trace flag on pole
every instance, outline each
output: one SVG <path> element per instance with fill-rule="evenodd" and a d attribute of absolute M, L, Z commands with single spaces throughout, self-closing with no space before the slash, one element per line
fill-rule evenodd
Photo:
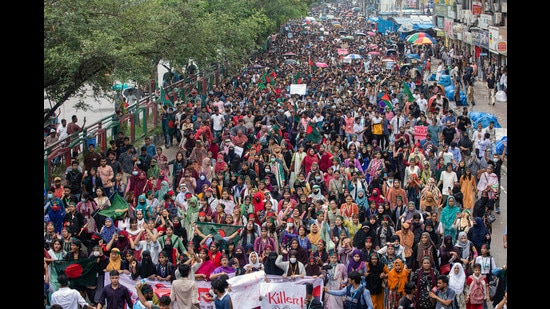
<path fill-rule="evenodd" d="M 302 80 L 300 71 L 299 73 L 298 71 L 297 73 L 294 77 L 294 83 L 299 84 L 301 84 Z"/>
<path fill-rule="evenodd" d="M 408 85 L 409 84 L 404 81 L 403 80 L 402 86 L 404 90 L 404 92 L 407 96 L 409 102 L 414 102 L 415 99 Z"/>
<path fill-rule="evenodd" d="M 174 106 L 165 90 L 162 87 L 160 90 L 160 94 L 159 101 L 164 105 L 166 104 L 170 106 Z"/>
<path fill-rule="evenodd" d="M 97 258 L 84 258 L 76 260 L 55 260 L 51 262 L 50 284 L 54 287 L 54 290 L 58 290 L 59 286 L 57 279 L 60 273 L 65 273 L 69 278 L 69 287 L 74 288 L 85 286 L 97 286 Z"/>
<path fill-rule="evenodd" d="M 117 220 L 122 218 L 124 213 L 128 210 L 128 204 L 118 193 L 114 193 L 114 196 L 110 206 L 107 208 L 100 211 L 99 210 L 99 214 L 103 215 L 103 216 L 112 218 L 113 220 Z"/>
<path fill-rule="evenodd" d="M 393 111 L 393 107 L 391 101 L 391 99 L 387 93 L 386 93 L 380 98 L 379 105 L 380 106 L 384 106 L 389 107 L 391 111 Z"/>
<path fill-rule="evenodd" d="M 314 62 L 310 59 L 310 56 L 308 56 L 308 63 L 310 66 L 314 66 Z"/>

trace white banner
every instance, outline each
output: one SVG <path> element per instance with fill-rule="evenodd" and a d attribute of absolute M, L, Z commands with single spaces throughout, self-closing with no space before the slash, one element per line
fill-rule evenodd
<path fill-rule="evenodd" d="M 291 84 L 290 87 L 290 94 L 295 94 L 304 95 L 306 94 L 307 86 L 306 84 Z"/>
<path fill-rule="evenodd" d="M 265 275 L 265 271 L 258 271 L 252 273 L 230 278 L 228 282 L 231 288 L 230 294 L 234 307 L 246 309 L 261 307 L 263 309 L 287 308 L 292 309 L 300 309 L 304 307 L 299 305 L 305 301 L 305 283 L 313 283 L 313 296 L 322 300 L 323 279 L 308 277 L 292 279 L 287 279 L 274 275 Z M 170 281 L 162 281 L 145 279 L 145 283 L 150 284 L 158 298 L 165 295 L 169 297 L 171 290 L 171 285 Z M 208 302 L 201 295 L 208 293 L 212 284 L 208 281 L 195 281 L 197 285 L 200 304 L 201 309 L 214 309 L 214 302 Z M 137 280 L 132 279 L 129 274 L 120 274 L 119 279 L 120 284 L 126 286 L 129 290 L 133 301 L 137 301 L 137 293 L 135 287 Z M 105 276 L 104 285 L 110 284 L 108 272 Z M 177 307 L 175 302 L 173 308 Z M 270 282 L 265 282 L 266 278 Z M 262 300 L 259 299 L 262 294 Z"/>
<path fill-rule="evenodd" d="M 304 308 L 306 293 L 306 289 L 305 284 L 294 285 L 291 289 L 287 283 L 271 283 L 261 282 L 260 287 L 260 295 L 262 296 L 261 305 L 261 309 L 278 309 L 282 306 L 286 309 L 300 309 Z"/>

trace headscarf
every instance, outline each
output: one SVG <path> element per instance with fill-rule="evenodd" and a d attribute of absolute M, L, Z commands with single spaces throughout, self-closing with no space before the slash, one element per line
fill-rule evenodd
<path fill-rule="evenodd" d="M 136 211 L 141 210 L 144 215 L 145 215 L 147 207 L 147 199 L 145 194 L 140 194 L 142 195 L 139 195 L 137 200 Z M 145 202 L 140 202 L 141 199 L 145 200 L 143 201 Z"/>
<path fill-rule="evenodd" d="M 208 177 L 205 172 L 201 172 L 199 173 L 199 177 L 196 181 L 197 185 L 196 184 L 195 193 L 197 194 L 201 193 L 203 189 L 203 185 L 206 184 L 209 188 L 211 184 L 211 183 L 208 179 Z M 205 178 L 203 181 L 202 179 L 201 181 L 200 176 L 204 176 Z"/>
<path fill-rule="evenodd" d="M 264 270 L 266 274 L 273 275 L 279 275 L 279 276 L 284 274 L 284 270 L 278 267 L 275 263 L 276 260 L 278 256 L 277 252 L 273 251 L 271 251 L 268 256 L 266 260 L 264 262 Z"/>
<path fill-rule="evenodd" d="M 307 237 L 312 245 L 317 245 L 318 242 L 321 238 L 321 227 L 316 223 L 318 222 L 313 222 L 310 227 L 310 233 L 308 233 Z M 318 232 L 316 233 L 311 232 L 311 226 L 314 225 L 314 224 L 318 226 Z"/>
<path fill-rule="evenodd" d="M 198 199 L 196 196 L 192 196 L 188 201 L 188 208 L 187 206 L 185 219 L 186 219 L 188 224 L 192 224 L 192 223 L 197 221 L 198 219 L 198 214 L 200 210 L 200 208 L 198 205 Z M 190 206 L 189 204 L 193 204 L 196 206 Z"/>
<path fill-rule="evenodd" d="M 351 271 L 356 270 L 357 270 L 363 261 L 362 262 L 362 257 L 361 250 L 357 249 L 354 249 L 351 254 L 350 257 L 351 257 L 348 262 L 347 269 L 348 273 L 351 273 Z M 356 255 L 359 255 L 360 257 L 359 261 L 356 262 L 354 258 L 352 258 Z"/>
<path fill-rule="evenodd" d="M 140 272 L 140 277 L 144 279 L 155 273 L 155 266 L 152 260 L 151 254 L 149 250 L 146 250 L 142 252 L 142 256 Z"/>
<path fill-rule="evenodd" d="M 404 268 L 403 262 L 399 257 L 393 263 L 393 267 L 388 273 L 387 283 L 390 290 L 397 289 L 397 293 L 404 293 L 404 287 L 408 280 L 410 270 Z M 400 270 L 398 273 L 395 266 L 400 265 Z"/>
<path fill-rule="evenodd" d="M 463 293 L 465 283 L 466 279 L 466 275 L 462 265 L 461 263 L 454 263 L 451 268 L 451 270 L 449 274 L 449 282 L 448 287 L 455 291 L 455 294 L 458 295 Z M 455 266 L 459 268 L 458 274 L 456 274 L 454 270 Z"/>
<path fill-rule="evenodd" d="M 419 263 L 419 266 L 424 256 L 430 256 L 435 259 L 436 257 L 433 256 L 432 251 L 435 246 L 435 245 L 431 238 L 429 233 L 427 232 L 423 232 L 420 239 L 417 244 L 417 254 L 416 259 Z M 426 236 L 428 240 L 426 243 L 422 242 L 422 236 Z"/>
<path fill-rule="evenodd" d="M 440 222 L 443 226 L 444 230 L 444 236 L 450 235 L 453 239 L 456 234 L 456 229 L 452 227 L 456 219 L 456 215 L 461 212 L 460 208 L 456 204 L 456 200 L 453 195 L 449 195 L 447 199 L 445 207 L 441 211 L 440 218 Z M 456 205 L 452 206 L 448 203 L 451 199 L 455 200 L 455 204 Z"/>
<path fill-rule="evenodd" d="M 169 183 L 165 180 L 164 180 L 160 182 L 160 188 L 157 188 L 159 189 L 155 191 L 155 197 L 160 200 L 161 199 L 163 199 L 166 193 L 171 189 Z"/>
<path fill-rule="evenodd" d="M 458 238 L 456 243 L 455 245 L 456 247 L 460 247 L 462 250 L 462 254 L 461 258 L 468 259 L 469 259 L 470 251 L 470 247 L 471 241 L 467 239 L 467 234 L 467 233 L 463 231 L 458 234 Z M 461 237 L 463 236 L 466 237 L 466 239 L 465 241 L 461 241 Z"/>
<path fill-rule="evenodd" d="M 260 260 L 260 257 L 257 252 L 253 251 L 249 254 L 248 259 L 248 263 L 244 266 L 245 270 L 248 266 L 250 266 L 254 268 L 259 268 L 263 265 L 262 264 Z M 251 257 L 253 253 L 254 254 L 257 256 L 256 263 L 252 263 Z"/>
<path fill-rule="evenodd" d="M 152 159 L 151 162 L 151 164 L 148 170 L 147 171 L 147 178 L 148 178 L 152 177 L 156 179 L 160 174 L 161 171 L 156 162 L 156 159 Z M 155 162 L 155 164 L 152 163 Z"/>
<path fill-rule="evenodd" d="M 106 243 L 110 242 L 110 241 L 114 234 L 116 232 L 119 230 L 114 224 L 114 220 L 110 217 L 106 217 L 104 221 L 110 220 L 112 223 L 110 227 L 108 227 L 105 225 L 102 226 L 100 233 L 102 238 Z"/>
<path fill-rule="evenodd" d="M 483 219 L 479 217 L 475 217 L 474 219 L 476 223 L 471 228 L 472 231 L 471 236 L 471 241 L 476 247 L 477 248 L 481 248 L 481 246 L 487 242 L 487 240 L 486 235 L 490 233 L 489 232 L 486 226 L 483 221 Z"/>
<path fill-rule="evenodd" d="M 245 255 L 246 250 L 245 250 L 244 246 L 240 245 L 236 245 L 234 249 L 234 253 L 233 256 L 237 258 L 239 261 L 239 267 L 242 268 L 248 263 L 247 258 Z M 241 257 L 237 257 L 236 254 L 236 253 L 238 249 L 240 249 L 243 255 Z"/>
<path fill-rule="evenodd" d="M 122 262 L 121 258 L 121 254 L 119 249 L 117 248 L 112 248 L 111 251 L 111 253 L 115 252 L 117 254 L 113 257 L 110 253 L 109 260 L 109 262 L 106 267 L 107 272 L 108 271 L 115 270 L 121 270 L 121 262 Z"/>
<path fill-rule="evenodd" d="M 215 165 L 215 173 L 218 174 L 224 171 L 227 165 L 228 164 L 224 161 L 224 157 L 222 152 L 218 153 L 217 158 Z M 218 162 L 221 158 L 222 162 Z"/>
<path fill-rule="evenodd" d="M 365 210 L 368 209 L 368 200 L 364 189 L 360 188 L 357 192 L 357 196 L 355 200 L 355 202 L 359 208 L 361 211 L 361 209 Z M 359 193 L 362 192 L 363 192 L 363 196 L 361 197 L 359 197 Z"/>

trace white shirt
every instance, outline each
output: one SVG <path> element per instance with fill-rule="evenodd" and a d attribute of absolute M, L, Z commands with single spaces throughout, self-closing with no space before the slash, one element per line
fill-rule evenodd
<path fill-rule="evenodd" d="M 60 141 L 61 140 L 62 140 L 68 136 L 67 130 L 67 126 L 64 126 L 60 123 L 57 128 L 57 133 Z"/>
<path fill-rule="evenodd" d="M 79 291 L 72 289 L 68 287 L 61 287 L 51 295 L 51 303 L 52 305 L 56 304 L 60 305 L 65 309 L 78 309 L 82 306 L 86 305 L 89 306 L 85 299 L 81 295 Z"/>
<path fill-rule="evenodd" d="M 442 182 L 442 186 L 443 190 L 442 189 L 442 194 L 446 194 L 443 192 L 448 192 L 447 189 L 449 187 L 453 188 L 455 182 L 459 182 L 456 173 L 452 170 L 449 174 L 446 170 L 441 172 L 441 174 L 440 178 Z"/>
<path fill-rule="evenodd" d="M 149 250 L 151 254 L 151 259 L 154 264 L 158 264 L 158 256 L 161 251 L 160 244 L 156 241 L 152 241 L 142 240 L 138 242 L 138 243 L 134 248 L 134 249 L 142 252 L 146 250 Z"/>
<path fill-rule="evenodd" d="M 420 98 L 416 101 L 419 106 L 420 110 L 426 114 L 427 110 L 427 105 L 428 103 L 426 99 L 424 98 Z"/>
<path fill-rule="evenodd" d="M 211 115 L 213 130 L 216 131 L 222 131 L 223 129 L 224 116 L 220 114 L 215 114 Z"/>

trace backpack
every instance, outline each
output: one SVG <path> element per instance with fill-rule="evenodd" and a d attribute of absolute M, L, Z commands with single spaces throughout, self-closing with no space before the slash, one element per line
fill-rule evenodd
<path fill-rule="evenodd" d="M 481 277 L 480 279 L 476 279 L 472 277 L 472 281 L 469 287 L 470 291 L 469 296 L 469 302 L 472 304 L 483 304 L 483 303 L 485 299 L 485 289 L 484 282 L 483 284 Z"/>
<path fill-rule="evenodd" d="M 363 292 L 365 288 L 363 285 L 360 285 L 359 289 L 351 295 L 351 290 L 352 286 L 351 284 L 346 287 L 346 291 L 344 303 L 344 309 L 360 309 L 367 308 L 366 304 L 362 304 L 361 300 L 363 297 Z"/>

